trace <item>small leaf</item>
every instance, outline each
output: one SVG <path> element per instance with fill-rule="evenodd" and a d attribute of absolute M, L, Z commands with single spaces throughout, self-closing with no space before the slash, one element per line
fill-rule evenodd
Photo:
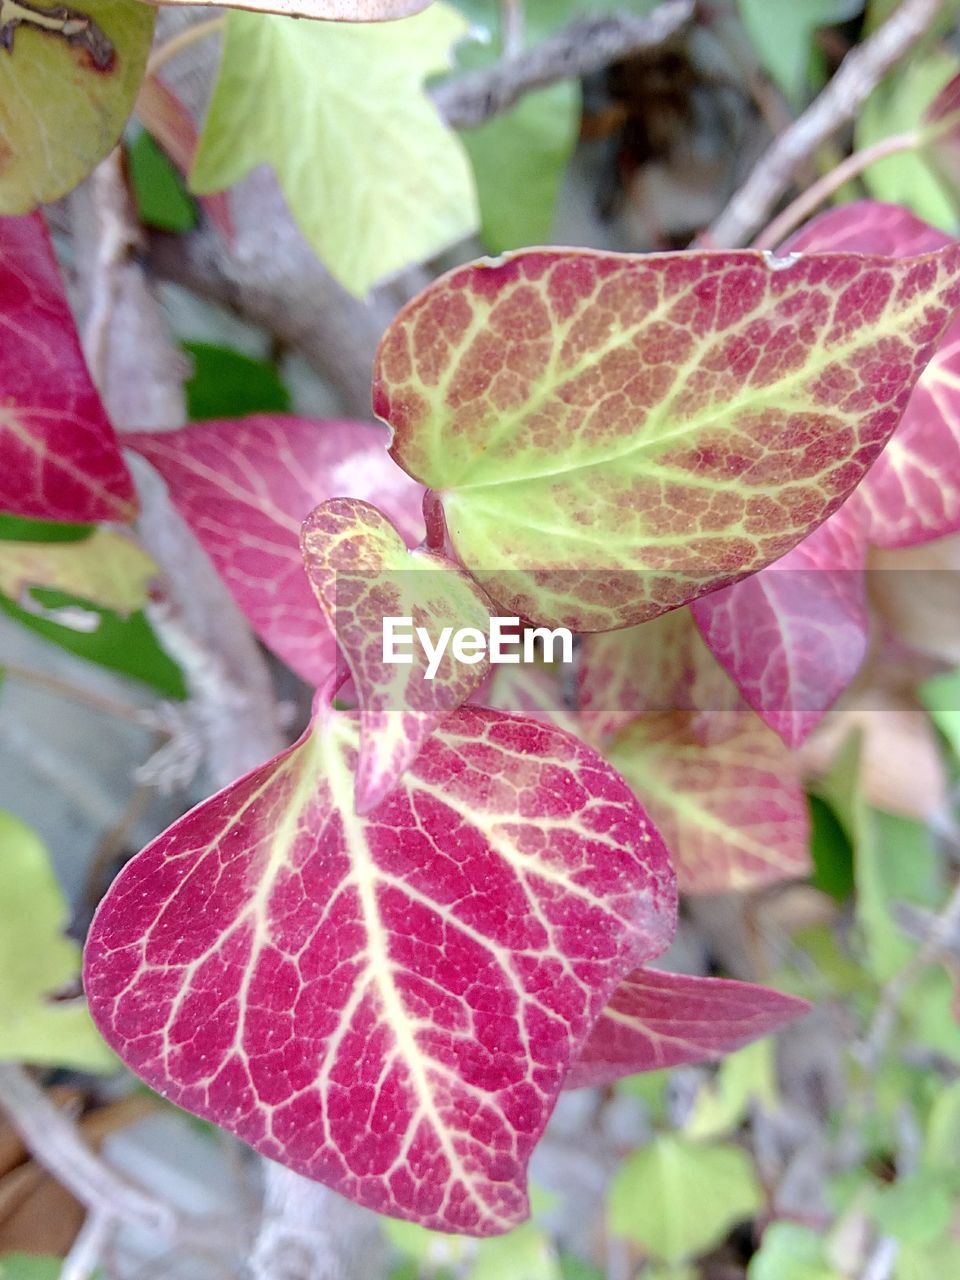
<path fill-rule="evenodd" d="M 760 1248 L 750 1261 L 747 1272 L 748 1280 L 843 1280 L 829 1265 L 824 1254 L 824 1241 L 821 1233 L 794 1223 L 784 1221 L 771 1223 L 764 1231 Z"/>
<path fill-rule="evenodd" d="M 367 814 L 387 796 L 435 728 L 476 691 L 490 670 L 486 649 L 475 649 L 472 658 L 457 656 L 454 645 L 440 643 L 468 627 L 485 643 L 490 619 L 489 607 L 470 577 L 440 555 L 428 550 L 409 551 L 399 533 L 375 506 L 352 499 L 332 499 L 316 508 L 303 524 L 301 543 L 308 576 L 315 595 L 352 675 L 360 706 L 360 750 L 356 770 L 357 813 Z M 392 664 L 385 661 L 387 619 L 405 619 L 410 640 L 402 659 Z M 429 660 L 413 629 L 436 646 Z"/>
<path fill-rule="evenodd" d="M 149 583 L 160 571 L 146 553 L 127 537 L 104 528 L 97 528 L 84 541 L 47 543 L 0 541 L 0 591 L 16 599 L 33 587 L 57 588 L 125 616 L 141 608 L 147 603 Z"/>
<path fill-rule="evenodd" d="M 865 568 L 867 548 L 864 530 L 849 502 L 782 559 L 753 576 L 692 603 L 692 613 L 709 648 L 736 685 L 746 702 L 791 747 L 799 746 L 857 674 L 867 653 L 868 631 Z"/>
<path fill-rule="evenodd" d="M 789 0 L 738 0 L 738 7 L 742 21 L 761 63 L 794 107 L 803 106 L 814 35 L 821 28 L 844 22 L 863 11 L 863 0 L 805 0 L 801 5 Z"/>
<path fill-rule="evenodd" d="M 335 664 L 336 642 L 312 594 L 300 551 L 300 525 L 318 503 L 341 492 L 370 501 L 391 518 L 411 546 L 422 540 L 421 490 L 390 462 L 382 429 L 363 423 L 259 415 L 232 421 L 213 421 L 170 432 L 125 434 L 124 441 L 148 458 L 167 482 L 174 504 L 192 529 L 259 637 L 305 680 L 319 686 L 330 676 Z"/>
<path fill-rule="evenodd" d="M 925 681 L 919 691 L 920 697 L 937 727 L 947 740 L 955 756 L 960 760 L 960 668 Z"/>
<path fill-rule="evenodd" d="M 724 1057 L 715 1075 L 698 1090 L 691 1113 L 684 1126 L 685 1135 L 699 1141 L 721 1137 L 730 1133 L 746 1120 L 753 1106 L 760 1105 L 769 1110 L 777 1103 L 775 1047 L 772 1040 L 764 1037 Z M 796 1002 L 792 1017 L 802 1016 L 811 1007 L 803 1002 Z M 780 1011 L 785 1018 L 790 1016 L 785 1007 Z M 779 995 L 761 989 L 762 995 Z"/>
<path fill-rule="evenodd" d="M 187 193 L 173 165 L 149 133 L 144 130 L 128 145 L 126 153 L 130 180 L 135 198 L 138 220 L 146 226 L 176 233 L 185 233 L 195 226 L 198 218 L 196 205 Z"/>
<path fill-rule="evenodd" d="M 61 934 L 68 917 L 67 905 L 42 844 L 34 832 L 11 814 L 0 810 L 0 1060 L 69 1067 L 89 1071 L 109 1071 L 116 1066 L 115 1060 L 94 1028 L 82 999 L 56 1001 L 52 998 L 76 978 L 80 961 L 80 948 Z"/>
<path fill-rule="evenodd" d="M 929 541 L 960 529 L 960 322 L 952 322 L 914 388 L 899 427 L 844 509 L 863 524 L 869 541 L 881 547 L 901 547 Z M 951 243 L 949 238 L 899 207 L 864 201 L 828 212 L 805 227 L 784 248 L 794 251 L 885 253 L 897 257 L 935 250 Z"/>
<path fill-rule="evenodd" d="M 731 980 L 674 974 L 652 969 L 637 969 L 621 983 L 593 1029 L 583 1053 L 570 1072 L 565 1088 L 606 1085 L 627 1075 L 718 1058 L 761 1036 L 769 1035 L 808 1011 L 807 1002 L 760 986 Z"/>
<path fill-rule="evenodd" d="M 720 713 L 714 716 L 680 712 L 649 715 L 635 722 L 614 741 L 607 755 L 633 788 L 664 835 L 675 861 L 682 890 L 687 892 L 712 893 L 742 890 L 805 875 L 809 872 L 809 815 L 796 760 L 775 734 L 750 712 Z"/>
<path fill-rule="evenodd" d="M 6 4 L 0 14 L 0 214 L 25 214 L 44 203 L 56 201 L 73 189 L 117 143 L 132 107 L 151 46 L 156 14 L 148 6 L 126 0 L 83 0 L 52 13 L 49 5 L 20 0 L 9 17 Z M 69 36 L 48 21 L 50 17 L 88 24 L 77 34 Z M 43 26 L 31 20 L 30 12 L 49 16 Z"/>
<path fill-rule="evenodd" d="M 570 736 L 532 721 L 476 708 L 461 708 L 432 736 L 390 797 L 366 819 L 356 815 L 352 799 L 359 733 L 354 716 L 321 707 L 317 722 L 299 743 L 179 820 L 121 871 L 98 910 L 85 951 L 85 984 L 95 1020 L 129 1066 L 172 1102 L 228 1128 L 268 1157 L 327 1184 L 366 1206 L 434 1228 L 480 1235 L 503 1233 L 526 1217 L 525 1167 L 571 1061 L 623 973 L 664 950 L 675 927 L 675 885 L 666 850 L 621 779 L 599 757 Z"/>
<path fill-rule="evenodd" d="M 60 1280 L 63 1261 L 60 1257 L 47 1257 L 35 1255 L 9 1253 L 0 1256 L 0 1280 Z"/>
<path fill-rule="evenodd" d="M 455 135 L 445 125 L 422 88 L 425 77 L 450 67 L 450 47 L 467 30 L 465 20 L 447 5 L 439 2 L 420 15 L 384 26 L 356 27 L 322 23 L 305 25 L 286 18 L 229 13 L 221 65 L 191 177 L 192 190 L 203 193 L 231 186 L 259 163 L 273 166 L 292 212 L 313 248 L 343 287 L 362 297 L 380 280 L 437 254 L 472 233 L 477 224 L 476 200 L 469 163 Z"/>
<path fill-rule="evenodd" d="M 102 403 L 89 376 L 46 227 L 40 214 L 19 218 L 0 218 L 0 347 L 0 454 L 5 459 L 0 479 L 0 508 L 18 516 L 82 522 L 130 519 L 136 507 L 133 486 Z M 0 49 L 0 79 L 9 56 Z"/>
<path fill-rule="evenodd" d="M 607 630 L 641 622 L 747 575 L 782 557 L 843 503 L 890 438 L 913 386 L 960 301 L 960 245 L 935 256 L 892 260 L 853 255 L 805 256 L 786 262 L 753 252 L 614 255 L 584 251 L 531 251 L 462 267 L 436 281 L 399 313 L 381 344 L 375 368 L 374 410 L 395 428 L 391 453 L 405 470 L 438 493 L 453 549 L 504 613 L 582 631 Z"/>
<path fill-rule="evenodd" d="M 271 363 L 253 358 L 231 348 L 202 342 L 186 342 L 182 344 L 194 368 L 186 386 L 189 416 L 192 421 L 239 418 L 257 414 L 287 414 L 290 409 L 290 394 Z"/>
<path fill-rule="evenodd" d="M 662 1135 L 627 1159 L 615 1177 L 609 1195 L 609 1222 L 611 1231 L 630 1240 L 655 1257 L 674 1264 L 699 1255 L 720 1242 L 734 1225 L 754 1216 L 762 1207 L 762 1195 L 752 1166 L 745 1152 L 733 1146 L 703 1146 L 672 1135 Z"/>

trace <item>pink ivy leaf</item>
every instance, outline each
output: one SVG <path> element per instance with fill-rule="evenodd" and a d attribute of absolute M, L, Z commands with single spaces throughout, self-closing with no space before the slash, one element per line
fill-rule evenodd
<path fill-rule="evenodd" d="M 579 631 L 603 631 L 646 620 L 775 562 L 840 507 L 881 452 L 903 413 L 910 391 L 960 302 L 960 245 L 937 254 L 907 259 L 805 254 L 788 260 L 748 251 L 630 256 L 571 250 L 529 250 L 457 269 L 433 283 L 399 313 L 384 336 L 374 369 L 374 410 L 394 427 L 391 453 L 402 467 L 437 493 L 451 541 L 460 560 L 505 612 Z"/>
<path fill-rule="evenodd" d="M 533 721 L 476 708 L 461 708 L 432 736 L 390 797 L 366 819 L 354 813 L 353 785 L 359 738 L 355 716 L 324 708 L 302 741 L 184 816 L 124 868 L 97 911 L 85 952 L 85 986 L 92 1014 L 109 1043 L 148 1084 L 179 1106 L 226 1127 L 261 1152 L 373 1209 L 442 1229 L 480 1235 L 504 1232 L 526 1216 L 525 1168 L 567 1072 L 623 974 L 663 952 L 675 929 L 676 885 L 665 847 L 615 770 L 571 736 Z"/>
<path fill-rule="evenodd" d="M 791 747 L 799 746 L 858 673 L 868 648 L 868 617 L 865 576 L 866 538 L 850 502 L 781 560 L 752 577 L 695 602 L 690 610 L 710 650 L 738 687 L 748 705 Z"/>
<path fill-rule="evenodd" d="M 441 636 L 472 627 L 484 639 L 489 629 L 490 606 L 471 578 L 443 556 L 428 550 L 409 551 L 398 531 L 377 508 L 356 499 L 334 498 L 318 506 L 303 524 L 301 543 L 308 576 L 315 595 L 348 666 L 359 702 L 361 743 L 356 778 L 357 813 L 368 814 L 387 796 L 435 728 L 478 689 L 490 669 L 486 651 L 458 659 L 451 643 L 439 654 Z M 416 638 L 401 648 L 406 662 L 388 663 L 385 658 L 385 628 L 387 619 L 409 619 L 409 631 L 422 628 L 438 655 L 433 663 Z"/>
<path fill-rule="evenodd" d="M 317 421 L 280 415 L 256 415 L 233 421 L 211 421 L 170 432 L 130 434 L 123 437 L 155 466 L 169 486 L 173 501 L 201 543 L 259 637 L 308 683 L 322 685 L 333 670 L 336 658 L 336 640 L 315 602 L 303 563 L 299 543 L 301 523 L 320 502 L 341 492 L 375 502 L 395 523 L 410 546 L 423 538 L 422 491 L 389 460 L 383 429 L 364 423 L 337 420 Z"/>
<path fill-rule="evenodd" d="M 911 546 L 960 530 L 960 321 L 954 319 L 919 379 L 897 430 L 848 503 L 857 511 L 870 542 L 885 548 Z M 941 248 L 953 242 L 947 236 L 898 206 L 865 201 L 835 209 L 812 221 L 783 247 L 794 252 L 852 251 L 904 257 Z"/>
<path fill-rule="evenodd" d="M 771 729 L 750 711 L 694 713 L 681 711 L 652 714 L 637 720 L 615 739 L 606 755 L 631 786 L 664 836 L 674 860 L 681 889 L 692 894 L 740 891 L 808 874 L 810 868 L 808 808 L 797 759 Z"/>
<path fill-rule="evenodd" d="M 20 516 L 83 523 L 130 520 L 136 511 L 136 495 L 104 406 L 90 378 L 44 220 L 38 212 L 29 216 L 0 218 L 0 454 L 4 459 L 0 484 L 0 509 Z"/>
<path fill-rule="evenodd" d="M 601 1087 L 628 1075 L 717 1059 L 761 1037 L 773 1034 L 809 1011 L 809 1002 L 756 984 L 726 979 L 678 974 L 642 967 L 630 974 L 617 990 L 593 1028 L 585 1048 L 566 1079 L 565 1088 Z"/>
<path fill-rule="evenodd" d="M 653 712 L 688 711 L 732 711 L 743 705 L 739 692 L 708 650 L 695 625 L 689 609 L 679 609 L 633 628 L 587 636 L 582 639 L 578 685 L 578 716 L 588 738 L 596 743 L 604 741 L 642 716 Z"/>
<path fill-rule="evenodd" d="M 146 76 L 140 85 L 135 110 L 141 122 L 186 179 L 192 170 L 199 137 L 193 118 L 186 106 L 159 76 L 154 73 Z M 232 243 L 235 232 L 227 191 L 199 197 L 200 203 L 228 243 Z"/>

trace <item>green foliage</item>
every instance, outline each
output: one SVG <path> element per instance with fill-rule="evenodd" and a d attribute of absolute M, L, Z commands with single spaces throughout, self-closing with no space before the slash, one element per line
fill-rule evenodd
<path fill-rule="evenodd" d="M 393 1274 L 392 1280 L 406 1279 L 407 1274 L 420 1280 L 446 1280 L 447 1268 L 456 1271 L 457 1280 L 567 1280 L 547 1237 L 539 1227 L 530 1222 L 502 1236 L 477 1240 L 430 1231 L 412 1223 L 389 1220 L 385 1224 L 388 1237 L 395 1250 L 407 1256 Z"/>
<path fill-rule="evenodd" d="M 661 1135 L 646 1147 L 633 1153 L 621 1167 L 610 1189 L 609 1204 L 609 1230 L 632 1241 L 656 1258 L 672 1264 L 697 1256 L 721 1241 L 737 1222 L 751 1218 L 761 1207 L 762 1197 L 753 1167 L 746 1153 L 733 1145 L 701 1145 L 673 1135 Z"/>
<path fill-rule="evenodd" d="M 814 886 L 839 902 L 844 902 L 852 896 L 854 889 L 854 872 L 852 847 L 848 837 L 830 806 L 820 796 L 809 796 L 811 824 L 811 853 L 814 869 L 811 879 Z"/>
<path fill-rule="evenodd" d="M 0 541 L 53 543 L 82 541 L 89 536 L 95 526 L 61 522 L 36 520 L 0 512 Z"/>
<path fill-rule="evenodd" d="M 718 1137 L 731 1132 L 745 1119 L 753 1103 L 773 1105 L 777 1097 L 774 1043 L 770 1037 L 755 1042 L 726 1057 L 721 1063 L 710 1085 L 700 1092 L 685 1128 L 687 1137 L 699 1140 Z"/>
<path fill-rule="evenodd" d="M 32 830 L 9 813 L 0 811 L 0 1060 L 69 1066 L 92 1071 L 112 1070 L 115 1060 L 95 1029 L 83 1002 L 75 999 L 52 1002 L 50 998 L 76 978 L 80 967 L 80 948 L 61 934 L 67 918 L 67 905 L 40 840 Z"/>
<path fill-rule="evenodd" d="M 271 363 L 253 358 L 228 347 L 198 342 L 186 342 L 182 345 L 192 360 L 193 370 L 186 387 L 189 418 L 193 420 L 233 418 L 256 413 L 286 413 L 290 408 L 289 392 Z"/>
<path fill-rule="evenodd" d="M 146 225 L 170 232 L 183 233 L 194 227 L 197 221 L 197 210 L 176 169 L 148 132 L 143 129 L 127 148 L 128 166 L 139 218 Z"/>
<path fill-rule="evenodd" d="M 793 107 L 802 106 L 810 82 L 811 60 L 814 56 L 814 37 L 818 29 L 843 22 L 857 15 L 864 8 L 862 0 L 771 0 L 737 0 L 741 19 L 761 64 L 769 73 Z M 820 82 L 822 71 L 813 78 Z"/>
<path fill-rule="evenodd" d="M 920 687 L 920 696 L 939 730 L 947 740 L 955 757 L 960 761 L 960 669 L 933 678 Z"/>
<path fill-rule="evenodd" d="M 61 1274 L 62 1262 L 61 1258 L 17 1253 L 12 1253 L 0 1256 L 0 1280 L 58 1280 Z"/>
<path fill-rule="evenodd" d="M 828 1264 L 824 1256 L 822 1235 L 808 1228 L 789 1222 L 775 1222 L 765 1230 L 759 1250 L 751 1260 L 747 1272 L 748 1280 L 840 1280 L 839 1276 Z"/>
<path fill-rule="evenodd" d="M 202 194 L 230 186 L 260 163 L 273 166 L 292 211 L 310 243 L 333 274 L 348 290 L 363 297 L 374 284 L 413 263 L 423 261 L 469 235 L 477 226 L 476 194 L 469 162 L 455 135 L 444 125 L 423 90 L 424 78 L 449 67 L 451 46 L 467 30 L 465 20 L 445 3 L 436 3 L 415 17 L 383 24 L 359 25 L 296 21 L 288 18 L 230 11 L 220 69 L 191 176 L 191 189 Z"/>
<path fill-rule="evenodd" d="M 929 105 L 960 68 L 957 56 L 937 46 L 920 53 L 883 81 L 866 102 L 858 118 L 855 134 L 856 148 L 863 149 L 887 137 L 912 130 L 920 124 Z M 870 193 L 876 199 L 905 205 L 923 219 L 946 230 L 954 229 L 956 214 L 951 199 L 922 154 L 914 150 L 907 150 L 873 164 L 865 171 L 864 181 Z"/>

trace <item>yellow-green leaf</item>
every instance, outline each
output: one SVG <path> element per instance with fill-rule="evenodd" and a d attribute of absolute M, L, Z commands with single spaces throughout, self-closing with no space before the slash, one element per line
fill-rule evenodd
<path fill-rule="evenodd" d="M 0 1060 L 67 1066 L 93 1071 L 110 1070 L 116 1061 L 94 1028 L 84 1002 L 76 998 L 55 1001 L 51 998 L 76 979 L 80 965 L 80 948 L 61 934 L 68 915 L 66 902 L 52 870 L 44 846 L 33 831 L 8 812 L 0 811 Z"/>
<path fill-rule="evenodd" d="M 67 9 L 31 0 L 0 0 L 0 215 L 27 213 L 40 204 L 55 201 L 73 189 L 117 143 L 134 101 L 150 49 L 155 21 L 154 9 L 133 0 L 83 0 Z M 72 24 L 65 34 L 64 21 Z"/>
<path fill-rule="evenodd" d="M 416 16 L 385 25 L 362 26 L 297 22 L 291 19 L 235 12 L 229 14 L 221 67 L 191 177 L 192 190 L 202 194 L 229 187 L 259 163 L 273 166 L 293 213 L 309 242 L 336 278 L 360 297 L 381 279 L 436 254 L 470 234 L 479 223 L 472 171 L 461 144 L 441 119 L 422 88 L 426 76 L 449 68 L 451 46 L 466 32 L 467 22 L 448 5 L 438 3 Z"/>
<path fill-rule="evenodd" d="M 127 537 L 107 529 L 97 527 L 89 537 L 81 541 L 54 543 L 22 542 L 0 542 L 0 592 L 15 599 L 31 588 L 41 587 L 68 592 L 92 603 L 127 616 L 147 604 L 147 585 L 158 572 L 157 566 L 145 552 Z"/>

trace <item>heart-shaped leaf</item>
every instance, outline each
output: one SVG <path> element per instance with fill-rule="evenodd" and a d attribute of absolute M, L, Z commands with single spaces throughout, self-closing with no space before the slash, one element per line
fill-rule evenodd
<path fill-rule="evenodd" d="M 923 542 L 960 530 L 960 322 L 953 321 L 919 379 L 896 432 L 850 500 L 872 543 L 885 547 L 901 547 Z M 803 228 L 786 246 L 793 251 L 833 251 L 889 254 L 897 258 L 937 249 L 952 243 L 948 237 L 899 206 L 863 201 L 830 211 Z"/>
<path fill-rule="evenodd" d="M 143 550 L 127 537 L 108 529 L 97 528 L 84 540 L 65 542 L 24 542 L 0 540 L 0 591 L 16 600 L 25 591 L 35 587 L 55 589 L 77 596 L 122 615 L 128 615 L 146 605 L 149 582 L 159 573 L 157 566 Z"/>
<path fill-rule="evenodd" d="M 423 539 L 422 490 L 389 461 L 383 429 L 365 423 L 335 420 L 319 421 L 276 415 L 257 415 L 237 420 L 206 422 L 171 432 L 125 434 L 123 438 L 155 466 L 167 483 L 174 503 L 193 530 L 259 637 L 310 684 L 322 685 L 335 667 L 336 642 L 313 596 L 300 554 L 300 525 L 318 503 L 341 492 L 371 501 L 391 518 L 411 547 Z"/>
<path fill-rule="evenodd" d="M 0 476 L 0 510 L 27 517 L 88 523 L 129 519 L 135 511 L 135 494 L 103 405 L 91 381 L 80 346 L 48 233 L 40 214 L 25 217 L 0 218 L 0 455 L 5 460 Z M 0 49 L 0 68 L 6 55 Z"/>
<path fill-rule="evenodd" d="M 108 892 L 92 925 L 85 956 L 85 984 L 95 1021 L 131 1068 L 168 1099 L 235 1132 L 261 1152 L 375 1209 L 443 1229 L 481 1235 L 503 1232 L 526 1216 L 525 1167 L 571 1062 L 623 974 L 664 950 L 674 929 L 675 885 L 666 850 L 622 780 L 596 754 L 565 733 L 524 718 L 462 707 L 434 734 L 390 797 L 366 819 L 354 813 L 353 792 L 359 737 L 355 717 L 322 707 L 315 725 L 298 744 L 189 813 L 128 864 Z"/>
<path fill-rule="evenodd" d="M 682 891 L 696 893 L 738 891 L 805 875 L 809 870 L 809 816 L 797 760 L 777 736 L 750 711 L 702 714 L 681 712 L 654 714 L 638 719 L 614 741 L 607 755 L 631 786 L 662 832 L 674 859 Z"/>
<path fill-rule="evenodd" d="M 642 716 L 654 712 L 691 711 L 732 711 L 743 705 L 740 695 L 708 649 L 697 630 L 689 609 L 679 609 L 633 628 L 583 637 L 578 680 L 578 715 L 589 739 L 600 743 Z"/>
<path fill-rule="evenodd" d="M 758 985 L 726 979 L 678 974 L 640 967 L 623 981 L 593 1028 L 584 1051 L 566 1079 L 565 1088 L 603 1086 L 631 1074 L 719 1058 L 760 1037 L 776 1032 L 809 1010 L 807 1001 Z"/>
<path fill-rule="evenodd" d="M 357 812 L 367 814 L 386 797 L 437 725 L 476 691 L 490 670 L 486 649 L 475 646 L 471 655 L 456 652 L 455 633 L 469 627 L 485 643 L 490 621 L 489 606 L 471 578 L 444 557 L 429 550 L 409 551 L 400 534 L 375 506 L 357 500 L 340 498 L 323 503 L 303 522 L 302 553 L 313 590 L 350 671 L 359 700 L 361 741 L 356 780 Z M 388 619 L 404 624 L 396 633 L 398 643 L 388 639 Z M 397 660 L 387 661 L 388 643 Z"/>
<path fill-rule="evenodd" d="M 143 76 L 153 36 L 155 14 L 148 6 L 126 0 L 83 0 L 60 8 L 31 0 L 3 1 L 0 11 L 0 214 L 23 214 L 60 198 L 73 189 L 118 142 Z"/>
<path fill-rule="evenodd" d="M 381 344 L 375 370 L 374 410 L 395 428 L 391 452 L 403 468 L 439 494 L 452 544 L 465 566 L 505 612 L 582 631 L 608 630 L 647 619 L 776 561 L 840 506 L 894 431 L 913 385 L 960 301 L 960 245 L 938 254 L 905 260 L 839 254 L 782 259 L 748 251 L 627 256 L 568 250 L 526 252 L 457 269 L 434 283 L 398 314 Z"/>
<path fill-rule="evenodd" d="M 782 559 L 758 574 L 693 603 L 692 613 L 711 651 L 739 688 L 748 705 L 791 746 L 798 746 L 852 681 L 867 654 L 868 624 L 865 576 L 866 540 L 854 503 L 850 502 Z"/>

